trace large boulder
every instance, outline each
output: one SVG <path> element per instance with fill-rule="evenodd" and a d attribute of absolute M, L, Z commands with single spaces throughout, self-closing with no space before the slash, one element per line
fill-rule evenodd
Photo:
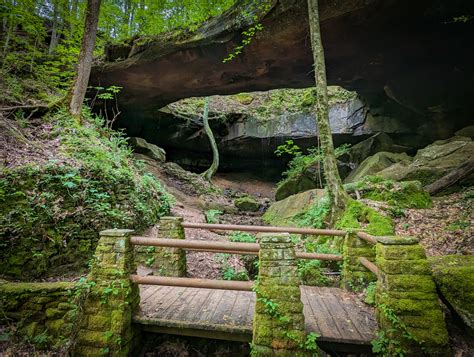
<path fill-rule="evenodd" d="M 387 152 L 405 152 L 410 150 L 411 148 L 406 146 L 402 146 L 395 144 L 391 137 L 385 132 L 378 132 L 370 137 L 352 146 L 349 151 L 345 158 L 341 159 L 344 161 L 355 166 L 359 165 L 361 163 L 368 157 L 382 151 Z"/>
<path fill-rule="evenodd" d="M 395 164 L 404 165 L 408 165 L 412 159 L 405 153 L 379 152 L 367 158 L 354 170 L 345 178 L 344 182 L 346 183 L 360 181 L 363 177 L 368 176 L 374 175 L 383 170 L 384 169 L 391 167 Z"/>
<path fill-rule="evenodd" d="M 311 207 L 320 201 L 325 197 L 325 190 L 319 189 L 314 189 L 290 196 L 280 201 L 273 203 L 268 209 L 263 216 L 263 220 L 267 223 L 276 226 L 295 226 L 298 217 L 305 214 Z"/>
<path fill-rule="evenodd" d="M 135 152 L 146 155 L 155 160 L 159 162 L 166 162 L 166 154 L 164 150 L 156 145 L 152 144 L 148 142 L 144 139 L 139 137 L 129 137 L 129 142 L 133 147 Z"/>
<path fill-rule="evenodd" d="M 444 299 L 456 312 L 461 318 L 467 326 L 474 330 L 474 255 L 448 255 L 446 256 L 438 256 L 429 258 L 436 284 Z"/>
<path fill-rule="evenodd" d="M 471 138 L 456 136 L 449 139 L 436 141 L 432 144 L 418 151 L 412 162 L 408 163 L 405 161 L 399 162 L 378 172 L 377 174 L 387 179 L 391 179 L 399 181 L 418 180 L 424 185 L 432 183 L 463 164 L 474 156 L 474 143 Z M 470 181 L 473 179 L 472 175 L 463 181 Z"/>

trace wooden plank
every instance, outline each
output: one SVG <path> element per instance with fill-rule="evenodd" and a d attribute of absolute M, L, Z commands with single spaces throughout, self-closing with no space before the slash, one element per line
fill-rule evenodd
<path fill-rule="evenodd" d="M 211 297 L 207 300 L 207 304 L 203 310 L 202 315 L 199 319 L 199 321 L 201 321 L 205 323 L 210 323 L 211 318 L 213 315 L 217 307 L 220 303 L 222 299 L 224 294 L 224 290 L 214 290 L 212 293 Z"/>
<path fill-rule="evenodd" d="M 189 304 L 190 308 L 187 311 L 187 313 L 182 315 L 182 319 L 186 321 L 191 321 L 195 316 L 199 317 L 200 316 L 205 303 L 211 294 L 213 290 L 209 289 L 199 289 L 197 293 L 195 295 L 193 299 Z"/>
<path fill-rule="evenodd" d="M 157 290 L 157 294 L 154 295 L 153 299 L 149 299 L 142 308 L 145 315 L 150 317 L 155 316 L 162 316 L 164 311 L 165 311 L 174 303 L 178 300 L 185 290 L 184 288 L 180 289 L 176 289 L 170 288 L 166 296 L 166 300 L 158 295 L 161 290 Z"/>
<path fill-rule="evenodd" d="M 318 324 L 316 318 L 314 318 L 314 313 L 310 305 L 308 295 L 307 296 L 308 289 L 306 289 L 302 286 L 300 289 L 301 295 L 301 300 L 303 304 L 303 310 L 305 317 L 305 325 L 310 325 L 311 327 L 311 331 L 316 333 L 321 336 L 321 329 Z"/>
<path fill-rule="evenodd" d="M 238 292 L 232 291 L 224 291 L 222 299 L 219 305 L 216 307 L 215 311 L 210 320 L 211 324 L 218 324 L 229 325 L 230 315 L 235 304 L 237 298 Z"/>
<path fill-rule="evenodd" d="M 349 318 L 341 304 L 341 298 L 340 289 L 332 288 L 327 289 L 320 289 L 321 305 L 325 305 L 331 314 L 331 318 L 336 322 L 338 329 L 341 333 L 340 341 L 348 341 L 354 343 L 363 342 L 363 339 L 354 324 Z"/>
<path fill-rule="evenodd" d="M 250 297 L 250 301 L 246 315 L 246 319 L 245 322 L 247 326 L 253 326 L 253 318 L 255 313 L 256 295 L 255 293 L 252 293 Z"/>
<path fill-rule="evenodd" d="M 192 296 L 195 292 L 195 289 L 191 288 L 183 288 L 184 290 L 183 292 L 174 303 L 169 306 L 166 310 L 162 312 L 161 319 L 164 319 L 179 320 L 179 313 L 188 306 L 187 301 L 191 295 Z"/>
<path fill-rule="evenodd" d="M 353 323 L 356 329 L 357 329 L 363 340 L 368 341 L 375 339 L 378 327 L 377 322 L 375 318 L 375 314 L 374 309 L 361 301 L 352 294 L 348 292 L 344 291 L 341 294 L 341 306 L 345 311 L 348 317 Z"/>
<path fill-rule="evenodd" d="M 231 312 L 231 317 L 233 324 L 252 327 L 252 320 L 249 325 L 247 322 L 247 312 L 252 301 L 251 297 L 254 293 L 250 292 L 246 292 L 240 291 L 236 299 L 236 301 L 232 311 Z"/>
<path fill-rule="evenodd" d="M 332 312 L 328 310 L 326 306 L 321 303 L 320 291 L 311 287 L 305 287 L 308 299 L 310 311 L 310 318 L 306 320 L 306 325 L 313 331 L 318 325 L 321 339 L 334 340 L 341 340 L 343 336 L 332 316 Z M 316 322 L 312 327 L 311 325 L 311 320 L 315 320 Z"/>

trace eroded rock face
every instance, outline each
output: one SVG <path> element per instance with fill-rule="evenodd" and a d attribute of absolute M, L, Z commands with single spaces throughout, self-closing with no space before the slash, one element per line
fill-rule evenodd
<path fill-rule="evenodd" d="M 322 32 L 327 64 L 328 82 L 356 91 L 369 103 L 372 116 L 365 121 L 371 126 L 377 125 L 380 131 L 398 133 L 398 144 L 421 147 L 435 140 L 450 137 L 458 129 L 467 125 L 474 115 L 474 107 L 469 104 L 474 92 L 471 82 L 473 75 L 474 49 L 471 45 L 474 21 L 464 23 L 453 21 L 454 17 L 474 13 L 474 3 L 465 1 L 420 0 L 415 2 L 406 0 L 340 0 L 321 2 Z M 124 87 L 119 97 L 123 120 L 129 126 L 138 126 L 143 118 L 156 119 L 158 109 L 181 98 L 219 94 L 226 94 L 285 87 L 301 88 L 313 85 L 312 58 L 308 36 L 306 0 L 282 0 L 274 2 L 274 6 L 261 20 L 264 30 L 258 34 L 239 56 L 227 63 L 221 62 L 241 41 L 241 31 L 252 23 L 238 15 L 242 12 L 234 9 L 210 21 L 190 36 L 182 33 L 150 39 L 135 39 L 122 46 L 108 49 L 109 62 L 93 70 L 92 81 L 103 85 L 118 85 Z"/>

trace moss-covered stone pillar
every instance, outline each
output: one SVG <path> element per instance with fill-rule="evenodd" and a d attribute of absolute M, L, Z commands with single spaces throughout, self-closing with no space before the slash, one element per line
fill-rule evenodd
<path fill-rule="evenodd" d="M 139 304 L 139 290 L 137 285 L 131 281 L 130 274 L 135 272 L 132 247 L 130 243 L 131 230 L 114 230 L 101 231 L 91 271 L 87 279 L 90 290 L 83 305 L 83 314 L 80 323 L 73 355 L 78 356 L 98 356 L 102 355 L 125 356 L 131 352 L 135 336 L 132 327 L 132 312 Z"/>
<path fill-rule="evenodd" d="M 448 336 L 445 324 L 443 312 L 437 298 L 435 285 L 424 250 L 416 238 L 404 237 L 377 237 L 378 242 L 376 246 L 376 263 L 379 269 L 379 279 L 377 283 L 376 297 L 377 317 L 380 329 L 388 333 L 388 351 L 396 350 L 399 342 L 406 355 L 413 356 L 429 355 L 436 356 L 449 356 Z"/>
<path fill-rule="evenodd" d="M 184 250 L 180 248 L 164 248 L 154 247 L 154 260 L 151 266 L 154 270 L 155 275 L 178 277 L 182 277 L 186 276 L 186 254 Z M 185 234 L 183 226 L 182 228 L 183 217 L 161 217 L 158 233 L 158 238 L 169 239 L 185 239 Z"/>
<path fill-rule="evenodd" d="M 254 317 L 253 329 L 252 356 L 305 356 L 310 354 L 300 348 L 305 340 L 303 306 L 300 293 L 300 283 L 297 273 L 297 261 L 295 257 L 294 247 L 288 234 L 262 233 L 256 236 L 260 244 L 260 251 L 259 255 L 260 263 L 258 281 L 255 288 L 257 299 Z"/>
<path fill-rule="evenodd" d="M 365 257 L 371 261 L 375 261 L 375 246 L 359 238 L 355 232 L 349 232 L 344 239 L 343 254 L 343 263 L 341 284 L 344 288 L 358 292 L 365 287 L 370 282 L 376 281 L 377 277 L 360 263 L 359 258 L 361 257 Z"/>

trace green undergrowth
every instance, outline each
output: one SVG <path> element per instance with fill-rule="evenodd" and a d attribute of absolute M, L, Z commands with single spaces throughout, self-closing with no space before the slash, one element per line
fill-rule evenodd
<path fill-rule="evenodd" d="M 322 181 L 324 182 L 323 167 L 324 154 L 320 148 L 316 147 L 309 148 L 307 154 L 303 154 L 299 147 L 293 144 L 294 143 L 290 140 L 284 144 L 279 146 L 275 152 L 276 156 L 281 156 L 283 154 L 287 154 L 293 157 L 288 164 L 288 169 L 282 173 L 283 179 L 277 183 L 276 189 L 277 191 L 286 185 L 290 185 L 294 182 L 297 182 L 301 176 L 306 176 L 313 181 L 317 181 L 320 175 Z M 335 153 L 336 159 L 349 152 L 350 144 L 345 144 L 335 148 Z M 320 165 L 319 176 L 316 171 L 317 165 Z"/>
<path fill-rule="evenodd" d="M 169 212 L 170 199 L 156 178 L 146 173 L 141 163 L 133 159 L 131 151 L 120 134 L 104 129 L 102 120 L 86 111 L 83 125 L 79 125 L 63 110 L 42 119 L 53 124 L 49 140 L 59 140 L 59 156 L 44 163 L 31 162 L 24 165 L 3 169 L 0 173 L 0 209 L 2 213 L 0 220 L 0 257 L 3 263 L 0 267 L 0 274 L 9 277 L 24 279 L 63 274 L 68 271 L 83 268 L 92 255 L 101 230 L 109 228 L 128 228 L 140 230 L 155 223 L 161 216 Z"/>

